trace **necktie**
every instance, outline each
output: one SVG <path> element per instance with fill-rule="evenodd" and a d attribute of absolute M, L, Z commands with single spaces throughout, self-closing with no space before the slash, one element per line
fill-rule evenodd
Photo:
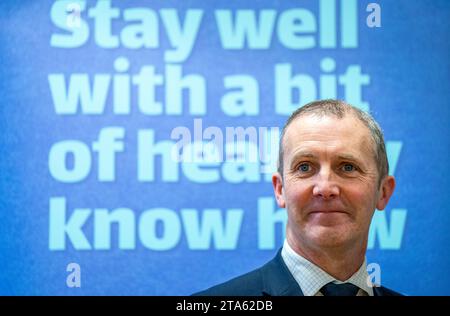
<path fill-rule="evenodd" d="M 356 296 L 357 293 L 359 289 L 358 287 L 350 283 L 336 284 L 331 282 L 322 287 L 320 291 L 324 296 Z"/>

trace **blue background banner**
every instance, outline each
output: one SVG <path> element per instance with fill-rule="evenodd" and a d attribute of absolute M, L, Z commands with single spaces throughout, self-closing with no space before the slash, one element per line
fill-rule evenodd
<path fill-rule="evenodd" d="M 255 268 L 272 258 L 283 242 L 286 213 L 275 204 L 270 177 L 276 163 L 278 132 L 291 112 L 301 105 L 316 99 L 339 98 L 372 113 L 384 130 L 391 171 L 397 180 L 396 190 L 385 212 L 376 212 L 369 233 L 367 260 L 381 269 L 381 284 L 408 295 L 449 295 L 450 237 L 449 194 L 449 76 L 450 0 L 386 1 L 327 0 L 313 1 L 112 1 L 108 0 L 32 1 L 0 1 L 0 95 L 0 295 L 188 295 Z M 71 278 L 78 272 L 82 283 L 74 285 Z"/>

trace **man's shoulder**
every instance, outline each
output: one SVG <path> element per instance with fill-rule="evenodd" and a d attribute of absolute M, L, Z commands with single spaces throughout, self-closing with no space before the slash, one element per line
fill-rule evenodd
<path fill-rule="evenodd" d="M 232 279 L 226 282 L 219 284 L 208 289 L 194 294 L 194 295 L 211 296 L 256 296 L 303 295 L 299 286 L 283 261 L 280 249 L 274 258 L 259 268 Z"/>
<path fill-rule="evenodd" d="M 262 271 L 265 267 L 263 266 L 242 275 L 236 277 L 223 283 L 216 285 L 205 290 L 192 295 L 196 296 L 258 296 L 262 295 L 263 284 Z"/>

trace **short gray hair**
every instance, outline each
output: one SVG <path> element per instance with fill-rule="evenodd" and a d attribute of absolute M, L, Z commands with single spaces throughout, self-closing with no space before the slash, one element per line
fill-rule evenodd
<path fill-rule="evenodd" d="M 308 114 L 313 114 L 321 116 L 334 116 L 341 119 L 348 114 L 352 114 L 362 122 L 369 130 L 375 145 L 374 156 L 376 162 L 379 175 L 379 185 L 384 177 L 388 175 L 389 171 L 389 168 L 384 139 L 382 131 L 379 125 L 371 115 L 343 101 L 330 99 L 322 100 L 311 102 L 299 108 L 291 114 L 284 126 L 281 134 L 279 146 L 278 171 L 283 179 L 283 156 L 284 158 L 283 142 L 286 131 L 291 122 L 303 115 Z"/>

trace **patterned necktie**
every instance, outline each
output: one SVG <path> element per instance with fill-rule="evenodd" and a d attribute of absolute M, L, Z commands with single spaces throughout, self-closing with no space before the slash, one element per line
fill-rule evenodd
<path fill-rule="evenodd" d="M 321 288 L 320 292 L 325 296 L 356 296 L 357 293 L 359 289 L 358 287 L 350 283 L 337 284 L 330 282 Z"/>

